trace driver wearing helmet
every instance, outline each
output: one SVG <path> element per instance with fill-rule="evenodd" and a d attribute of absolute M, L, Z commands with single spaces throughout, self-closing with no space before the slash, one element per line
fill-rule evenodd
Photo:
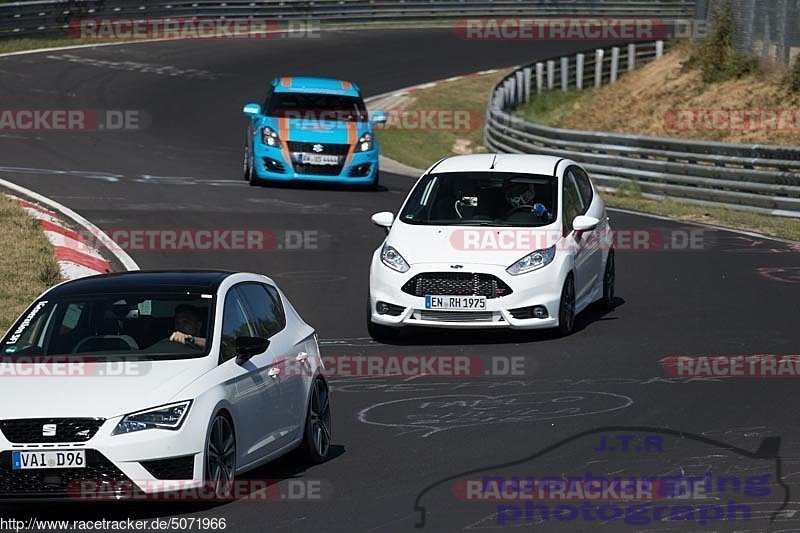
<path fill-rule="evenodd" d="M 551 214 L 545 205 L 541 203 L 535 202 L 536 193 L 534 184 L 509 181 L 505 186 L 505 198 L 507 203 L 510 207 L 508 214 L 512 213 L 523 208 L 528 208 L 535 216 L 548 220 L 552 219 Z"/>

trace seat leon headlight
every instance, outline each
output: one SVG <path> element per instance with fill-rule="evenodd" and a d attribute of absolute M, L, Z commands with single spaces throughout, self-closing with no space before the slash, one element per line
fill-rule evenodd
<path fill-rule="evenodd" d="M 162 406 L 126 415 L 119 423 L 112 433 L 112 435 L 116 435 L 151 429 L 158 429 L 175 430 L 179 429 L 185 419 L 191 405 L 192 401 L 183 401 Z"/>
<path fill-rule="evenodd" d="M 547 249 L 535 251 L 525 256 L 506 269 L 510 275 L 521 275 L 536 270 L 545 266 L 552 262 L 555 256 L 556 250 L 556 245 Z"/>

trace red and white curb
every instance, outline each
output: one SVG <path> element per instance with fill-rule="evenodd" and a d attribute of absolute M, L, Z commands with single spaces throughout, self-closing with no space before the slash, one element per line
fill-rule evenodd
<path fill-rule="evenodd" d="M 58 214 L 37 204 L 12 195 L 7 195 L 18 203 L 29 215 L 38 220 L 39 224 L 45 235 L 53 246 L 56 258 L 63 278 L 69 280 L 100 274 L 112 272 L 111 264 L 94 248 L 88 244 L 78 232 L 66 226 Z"/>

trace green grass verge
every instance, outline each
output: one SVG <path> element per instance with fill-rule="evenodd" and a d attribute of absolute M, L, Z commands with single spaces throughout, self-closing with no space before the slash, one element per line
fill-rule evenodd
<path fill-rule="evenodd" d="M 0 255 L 0 300 L 3 304 L 0 308 L 0 331 L 5 332 L 13 322 L 36 297 L 47 288 L 60 281 L 61 277 L 58 265 L 55 259 L 52 247 L 42 231 L 37 221 L 31 217 L 14 201 L 0 194 L 0 248 L 6 251 Z"/>
<path fill-rule="evenodd" d="M 700 206 L 675 200 L 649 200 L 642 198 L 635 184 L 620 194 L 602 194 L 608 206 L 670 217 L 675 219 L 713 224 L 719 226 L 756 232 L 780 238 L 800 241 L 800 222 L 796 219 Z M 415 130 L 386 130 L 378 133 L 383 155 L 416 168 L 425 168 L 442 157 L 454 155 L 453 147 L 457 139 L 465 138 L 471 141 L 471 147 L 482 149 L 482 131 L 454 132 Z M 502 73 L 443 83 L 414 93 L 414 101 L 408 105 L 408 110 L 429 110 L 433 109 L 456 110 L 475 108 L 482 109 L 485 104 L 490 87 L 502 77 Z M 546 93 L 520 111 L 524 118 L 555 126 L 574 101 L 590 89 L 581 93 L 574 91 L 566 92 L 556 91 Z"/>
<path fill-rule="evenodd" d="M 485 112 L 489 90 L 503 76 L 502 72 L 442 83 L 431 89 L 423 90 L 413 93 L 413 100 L 405 110 L 410 111 L 456 111 L 469 113 L 470 127 L 461 129 L 401 128 L 393 128 L 390 121 L 388 128 L 377 132 L 383 155 L 416 168 L 426 168 L 438 159 L 458 153 L 478 153 L 486 151 L 483 145 L 483 129 Z M 448 115 L 441 115 L 443 125 Z M 458 146 L 463 148 L 460 152 L 453 149 Z"/>
<path fill-rule="evenodd" d="M 580 100 L 583 105 L 590 105 L 593 89 L 563 91 L 559 90 L 545 91 L 525 105 L 521 106 L 517 109 L 516 115 L 526 120 L 554 127 L 561 127 L 564 119 L 569 113 L 574 104 Z"/>
<path fill-rule="evenodd" d="M 797 219 L 731 210 L 715 207 L 700 206 L 670 199 L 658 200 L 650 200 L 639 197 L 605 193 L 601 195 L 608 206 L 640 212 L 664 216 L 679 220 L 705 223 L 725 227 L 755 232 L 779 238 L 800 241 L 800 223 Z"/>

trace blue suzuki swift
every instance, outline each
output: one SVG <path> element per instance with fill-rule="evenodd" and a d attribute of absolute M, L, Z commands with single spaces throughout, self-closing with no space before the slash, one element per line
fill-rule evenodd
<path fill-rule="evenodd" d="M 250 119 L 247 130 L 244 158 L 244 177 L 252 186 L 273 182 L 301 181 L 328 182 L 376 187 L 379 179 L 379 148 L 372 125 L 386 121 L 385 115 L 377 111 L 370 118 L 358 87 L 350 82 L 325 78 L 297 77 L 282 77 L 273 80 L 263 106 L 256 103 L 247 103 L 242 110 Z"/>

